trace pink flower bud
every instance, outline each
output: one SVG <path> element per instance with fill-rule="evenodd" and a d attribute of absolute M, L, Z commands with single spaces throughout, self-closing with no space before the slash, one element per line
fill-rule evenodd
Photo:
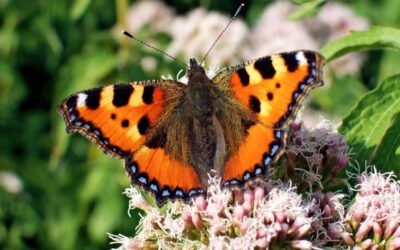
<path fill-rule="evenodd" d="M 330 240 L 337 240 L 340 238 L 341 228 L 340 230 L 336 224 L 329 224 L 326 230 L 328 236 Z"/>
<path fill-rule="evenodd" d="M 372 228 L 372 224 L 367 222 L 365 222 L 361 224 L 356 234 L 356 236 L 355 238 L 357 243 L 359 243 L 368 236 L 368 235 Z"/>
<path fill-rule="evenodd" d="M 254 199 L 254 192 L 249 188 L 247 188 L 244 193 L 244 202 L 248 202 L 253 203 Z"/>
<path fill-rule="evenodd" d="M 362 220 L 364 216 L 365 215 L 363 210 L 361 209 L 356 209 L 352 217 L 351 222 L 351 223 L 353 227 L 353 229 L 356 229 L 358 227 Z"/>
<path fill-rule="evenodd" d="M 203 196 L 199 196 L 195 198 L 195 204 L 198 211 L 202 211 L 206 210 L 207 206 L 207 202 Z"/>
<path fill-rule="evenodd" d="M 142 245 L 140 241 L 135 239 L 129 239 L 129 241 L 128 239 L 124 245 L 124 248 L 127 250 L 137 250 L 142 249 Z"/>
<path fill-rule="evenodd" d="M 276 212 L 274 213 L 275 217 L 275 221 L 279 223 L 281 223 L 286 222 L 286 218 L 287 219 L 285 215 L 286 214 L 284 214 L 280 212 Z"/>
<path fill-rule="evenodd" d="M 388 239 L 393 233 L 394 231 L 399 225 L 398 221 L 394 220 L 393 220 L 389 222 L 385 230 L 384 235 L 384 239 Z"/>
<path fill-rule="evenodd" d="M 280 234 L 282 238 L 286 238 L 287 234 L 288 235 L 290 227 L 287 223 L 281 223 L 280 226 L 280 230 L 281 228 Z"/>
<path fill-rule="evenodd" d="M 236 205 L 234 208 L 233 217 L 238 221 L 242 221 L 243 217 L 244 217 L 245 213 L 243 206 L 239 205 Z"/>
<path fill-rule="evenodd" d="M 388 241 L 387 248 L 388 249 L 400 249 L 400 238 L 398 237 L 395 238 L 389 242 Z"/>
<path fill-rule="evenodd" d="M 257 231 L 256 238 L 259 239 L 265 237 L 267 234 L 267 230 L 263 227 L 259 228 Z"/>
<path fill-rule="evenodd" d="M 398 226 L 393 234 L 394 237 L 400 237 L 400 226 Z"/>
<path fill-rule="evenodd" d="M 341 237 L 344 241 L 346 245 L 350 246 L 354 246 L 355 243 L 354 243 L 353 239 L 350 234 L 346 232 L 347 233 L 343 233 L 341 236 Z"/>
<path fill-rule="evenodd" d="M 192 221 L 196 228 L 201 229 L 202 229 L 204 225 L 198 213 L 194 213 L 192 216 Z"/>
<path fill-rule="evenodd" d="M 246 234 L 248 227 L 248 223 L 241 223 L 239 226 L 239 227 L 241 234 L 242 235 Z"/>
<path fill-rule="evenodd" d="M 306 250 L 308 249 L 312 249 L 312 243 L 310 241 L 306 240 L 293 240 L 295 241 L 291 241 L 290 244 L 291 247 L 297 249 L 302 249 Z"/>
<path fill-rule="evenodd" d="M 298 228 L 297 232 L 297 236 L 300 238 L 307 234 L 310 230 L 310 226 L 307 224 L 304 225 Z"/>
<path fill-rule="evenodd" d="M 332 175 L 335 176 L 336 176 L 338 172 L 344 168 L 348 163 L 349 159 L 348 160 L 348 156 L 344 155 L 339 155 L 336 160 L 336 164 L 333 167 L 331 171 Z"/>
<path fill-rule="evenodd" d="M 265 191 L 263 187 L 256 187 L 254 193 L 254 200 L 257 202 L 261 202 L 262 200 L 265 196 Z"/>
<path fill-rule="evenodd" d="M 299 146 L 301 146 L 303 143 L 303 134 L 297 133 L 296 134 L 294 140 L 295 144 Z"/>
<path fill-rule="evenodd" d="M 268 247 L 269 243 L 269 242 L 266 237 L 262 237 L 264 238 L 257 239 L 256 242 L 256 246 L 262 249 L 264 249 Z"/>
<path fill-rule="evenodd" d="M 234 190 L 233 191 L 234 197 L 236 202 L 238 203 L 236 204 L 242 204 L 244 201 L 244 192 L 241 190 L 236 189 Z"/>
<path fill-rule="evenodd" d="M 190 223 L 191 225 L 192 221 L 192 217 L 190 213 L 185 211 L 183 211 L 182 214 L 182 218 L 186 223 Z"/>
<path fill-rule="evenodd" d="M 365 240 L 359 244 L 361 247 L 361 249 L 371 249 L 371 248 L 373 245 L 372 239 L 367 239 Z"/>
<path fill-rule="evenodd" d="M 265 224 L 269 224 L 275 221 L 275 219 L 273 213 L 269 212 L 268 212 L 264 214 L 264 222 Z"/>
<path fill-rule="evenodd" d="M 329 218 L 332 217 L 332 211 L 329 205 L 325 205 L 324 209 L 323 210 L 323 215 L 325 218 Z"/>
<path fill-rule="evenodd" d="M 297 228 L 305 224 L 304 218 L 298 217 L 297 216 L 291 226 L 293 228 Z"/>
<path fill-rule="evenodd" d="M 273 227 L 277 234 L 279 234 L 282 230 L 282 224 L 280 223 L 277 223 L 273 224 Z"/>
<path fill-rule="evenodd" d="M 381 240 L 383 231 L 382 228 L 379 223 L 375 222 L 373 224 L 373 229 L 374 233 L 373 240 L 374 243 L 379 243 Z"/>
<path fill-rule="evenodd" d="M 247 215 L 249 215 L 252 211 L 253 207 L 253 203 L 249 201 L 246 201 L 245 199 L 245 201 L 242 206 L 243 206 L 244 210 L 244 214 Z"/>
<path fill-rule="evenodd" d="M 330 201 L 335 195 L 333 192 L 329 192 L 325 194 L 324 197 L 324 202 L 329 203 Z"/>
<path fill-rule="evenodd" d="M 290 124 L 290 129 L 289 129 L 291 133 L 294 133 L 300 130 L 302 126 L 302 123 L 294 122 Z"/>

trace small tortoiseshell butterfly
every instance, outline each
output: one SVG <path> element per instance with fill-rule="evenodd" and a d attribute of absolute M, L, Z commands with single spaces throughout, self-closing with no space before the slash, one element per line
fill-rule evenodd
<path fill-rule="evenodd" d="M 323 57 L 316 52 L 303 50 L 269 56 L 224 69 L 211 79 L 207 76 L 203 67 L 191 58 L 188 73 L 188 85 L 172 80 L 141 81 L 124 84 L 117 84 L 88 90 L 74 94 L 63 101 L 58 110 L 65 120 L 68 132 L 78 132 L 94 142 L 108 155 L 125 159 L 125 168 L 129 175 L 134 186 L 138 186 L 154 194 L 159 204 L 163 204 L 166 200 L 179 198 L 188 201 L 190 197 L 202 194 L 206 191 L 208 183 L 208 174 L 215 173 L 222 177 L 223 186 L 242 186 L 251 179 L 264 176 L 270 163 L 278 158 L 283 147 L 286 136 L 284 129 L 293 118 L 310 90 L 323 84 L 322 79 Z"/>

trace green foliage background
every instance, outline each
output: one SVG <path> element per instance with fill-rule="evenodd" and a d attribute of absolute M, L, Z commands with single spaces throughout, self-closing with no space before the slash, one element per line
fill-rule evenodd
<path fill-rule="evenodd" d="M 108 83 L 159 78 L 161 74 L 175 74 L 179 71 L 176 65 L 167 63 L 163 56 L 115 34 L 115 27 L 123 28 L 125 11 L 135 1 L 121 0 L 90 0 L 60 1 L 42 0 L 31 2 L 20 0 L 1 0 L 0 5 L 0 172 L 8 171 L 15 174 L 23 184 L 22 190 L 16 193 L 10 192 L 0 184 L 0 249 L 90 249 L 109 248 L 106 232 L 132 235 L 139 216 L 133 213 L 131 219 L 127 215 L 128 200 L 121 194 L 129 182 L 122 167 L 122 162 L 104 156 L 100 150 L 80 136 L 68 135 L 61 118 L 56 112 L 57 105 L 65 97 L 77 91 Z M 340 131 L 348 136 L 351 144 L 364 158 L 355 158 L 361 160 L 392 164 L 385 170 L 395 170 L 400 167 L 398 152 L 400 124 L 398 113 L 400 109 L 398 105 L 385 118 L 385 123 L 369 148 L 365 148 L 364 137 L 375 131 L 367 131 L 365 136 L 350 125 L 355 121 L 368 129 L 368 123 L 375 122 L 362 117 L 365 108 L 369 108 L 371 113 L 377 116 L 386 108 L 385 104 L 371 107 L 371 102 L 391 93 L 388 99 L 399 100 L 400 76 L 394 76 L 386 80 L 375 90 L 369 93 L 349 112 L 365 92 L 374 89 L 382 80 L 399 72 L 400 54 L 386 48 L 399 50 L 397 29 L 390 39 L 394 44 L 383 43 L 388 39 L 368 33 L 360 37 L 351 37 L 326 46 L 322 51 L 329 60 L 340 54 L 368 48 L 367 58 L 359 75 L 334 78 L 334 85 L 331 89 L 316 93 L 313 104 L 337 117 L 344 118 L 348 112 Z M 399 28 L 400 22 L 400 1 L 384 0 L 343 1 L 350 5 L 357 14 L 368 19 L 371 24 Z M 180 15 L 200 6 L 232 15 L 241 1 L 181 0 L 166 0 Z M 273 1 L 263 0 L 259 1 L 244 1 L 247 6 L 240 15 L 252 26 L 256 23 L 263 9 Z M 295 0 L 304 6 L 293 18 L 298 19 L 317 12 L 319 7 L 327 1 L 316 0 Z M 154 57 L 160 65 L 154 72 L 143 71 L 138 60 L 147 55 Z M 167 44 L 169 38 L 161 35 L 157 39 Z M 149 33 L 145 30 L 138 36 L 145 40 Z"/>

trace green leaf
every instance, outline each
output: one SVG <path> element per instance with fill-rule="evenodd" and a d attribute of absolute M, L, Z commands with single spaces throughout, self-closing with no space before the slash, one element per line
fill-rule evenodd
<path fill-rule="evenodd" d="M 380 64 L 376 65 L 378 68 L 377 70 L 379 74 L 379 79 L 378 77 L 379 82 L 395 74 L 399 73 L 400 57 L 400 53 L 393 53 L 393 51 L 387 50 L 389 51 L 384 51 L 384 53 L 382 53 L 382 57 L 380 61 Z M 367 73 L 372 76 L 370 72 Z"/>
<path fill-rule="evenodd" d="M 356 105 L 347 117 L 345 117 L 339 129 L 340 134 L 345 135 L 354 154 L 353 158 L 355 158 L 360 164 L 364 164 L 365 161 L 370 162 L 373 156 L 373 152 L 383 137 L 387 129 L 390 125 L 390 120 L 392 116 L 400 111 L 400 75 L 395 75 L 385 80 L 375 89 L 366 94 Z"/>
<path fill-rule="evenodd" d="M 355 31 L 346 36 L 330 42 L 323 47 L 320 51 L 327 61 L 330 61 L 351 52 L 364 50 L 371 49 L 376 49 L 389 48 L 393 49 L 400 50 L 400 30 L 398 29 L 387 27 L 379 27 L 377 26 L 365 31 Z"/>
<path fill-rule="evenodd" d="M 326 0 L 316 0 L 310 1 L 298 0 L 296 1 L 302 3 L 301 7 L 295 11 L 290 14 L 289 19 L 294 20 L 299 20 L 308 17 L 313 16 L 318 13 L 318 12 L 322 6 L 326 3 Z"/>
<path fill-rule="evenodd" d="M 92 154 L 88 154 L 90 158 L 89 165 L 90 172 L 86 176 L 79 195 L 79 211 L 87 211 L 87 214 L 84 214 L 83 222 L 88 226 L 88 234 L 93 241 L 100 242 L 104 242 L 105 240 L 104 234 L 121 224 L 128 219 L 127 209 L 126 205 L 127 199 L 122 193 L 121 181 L 128 181 L 124 173 L 123 165 L 121 160 L 117 160 L 104 155 L 98 148 L 92 145 Z"/>
<path fill-rule="evenodd" d="M 90 4 L 91 2 L 91 0 L 75 0 L 71 10 L 71 14 L 70 14 L 73 20 L 76 20 L 80 18 L 84 13 Z"/>
<path fill-rule="evenodd" d="M 61 40 L 56 31 L 50 22 L 49 19 L 42 17 L 44 18 L 36 19 L 35 24 L 38 34 L 36 35 L 43 37 L 45 40 L 47 44 L 49 49 L 48 51 L 54 53 L 55 55 L 59 55 L 62 53 L 63 47 Z"/>
<path fill-rule="evenodd" d="M 337 117 L 343 117 L 348 114 L 348 111 L 354 106 L 356 102 L 367 90 L 360 79 L 357 77 L 352 75 L 342 76 L 338 76 L 334 75 L 332 79 L 333 84 L 327 88 L 319 88 L 312 93 L 313 97 L 312 104 L 313 105 Z M 342 86 L 351 86 L 351 88 L 345 88 Z"/>
<path fill-rule="evenodd" d="M 390 125 L 375 151 L 373 162 L 375 164 L 381 169 L 385 171 L 394 171 L 399 177 L 400 173 L 400 113 L 396 113 L 390 120 Z"/>

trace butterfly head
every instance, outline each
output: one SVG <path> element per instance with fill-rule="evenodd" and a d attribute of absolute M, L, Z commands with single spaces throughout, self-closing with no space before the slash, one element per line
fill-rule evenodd
<path fill-rule="evenodd" d="M 193 58 L 191 58 L 190 61 L 188 72 L 189 84 L 192 83 L 204 83 L 206 79 L 209 80 L 209 79 L 206 74 L 204 67 L 200 64 Z"/>

